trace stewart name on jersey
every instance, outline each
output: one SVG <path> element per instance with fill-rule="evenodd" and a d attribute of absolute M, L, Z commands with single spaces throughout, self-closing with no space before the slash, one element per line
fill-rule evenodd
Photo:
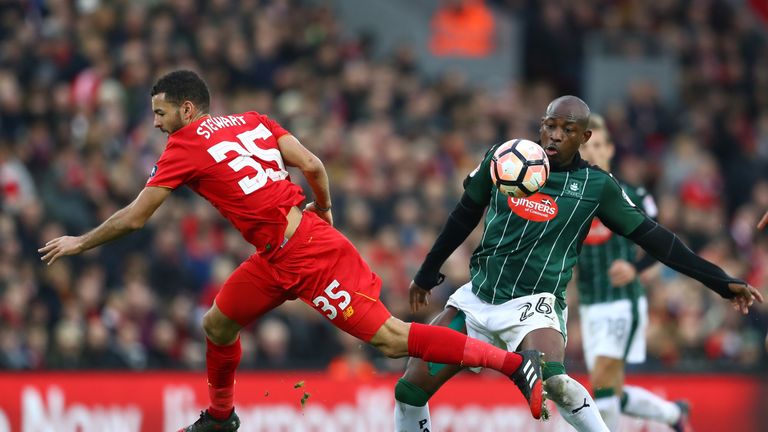
<path fill-rule="evenodd" d="M 611 175 L 581 160 L 577 152 L 573 163 L 565 167 L 553 167 L 544 187 L 535 195 L 525 198 L 511 198 L 499 191 L 492 183 L 490 176 L 490 160 L 496 145 L 486 153 L 479 167 L 464 180 L 465 192 L 476 202 L 487 206 L 483 236 L 470 261 L 470 270 L 473 292 L 484 301 L 494 304 L 500 304 L 514 298 L 545 292 L 554 293 L 560 306 L 564 308 L 566 287 L 571 277 L 583 242 L 589 230 L 593 217 L 598 216 L 614 231 L 626 235 L 636 228 L 646 217 L 629 199 Z"/>
<path fill-rule="evenodd" d="M 255 112 L 247 112 L 225 116 L 206 116 L 191 123 L 170 135 L 165 149 L 147 181 L 147 186 L 164 187 L 174 189 L 186 185 L 207 200 L 240 231 L 245 239 L 256 247 L 257 253 L 267 255 L 281 245 L 287 223 L 286 216 L 291 207 L 300 204 L 304 199 L 302 189 L 291 181 L 285 168 L 277 140 L 288 132 L 272 119 Z"/>

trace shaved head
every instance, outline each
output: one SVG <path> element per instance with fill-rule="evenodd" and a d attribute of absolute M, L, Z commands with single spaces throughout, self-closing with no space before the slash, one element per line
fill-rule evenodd
<path fill-rule="evenodd" d="M 553 100 L 546 109 L 545 118 L 563 119 L 570 122 L 575 122 L 585 129 L 589 128 L 588 127 L 591 112 L 587 104 L 582 100 L 576 96 L 566 95 Z"/>
<path fill-rule="evenodd" d="M 572 163 L 578 154 L 580 147 L 591 138 L 592 133 L 589 129 L 590 110 L 586 103 L 576 96 L 562 96 L 552 101 L 547 108 L 545 113 L 541 120 L 540 137 L 540 142 L 546 153 L 553 167 L 563 167 Z"/>

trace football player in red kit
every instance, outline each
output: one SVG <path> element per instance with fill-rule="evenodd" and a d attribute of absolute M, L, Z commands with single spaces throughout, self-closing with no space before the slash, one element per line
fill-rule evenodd
<path fill-rule="evenodd" d="M 206 199 L 241 232 L 245 239 L 255 247 L 255 253 L 238 267 L 224 284 L 202 322 L 207 339 L 206 359 L 210 405 L 195 423 L 179 431 L 236 431 L 241 423 L 234 411 L 234 373 L 242 355 L 238 330 L 287 300 L 299 298 L 327 317 L 336 326 L 376 347 L 389 357 L 413 356 L 432 362 L 491 368 L 511 377 L 529 401 L 532 416 L 541 417 L 543 401 L 540 373 L 540 352 L 510 353 L 447 328 L 405 322 L 393 317 L 379 299 L 381 280 L 368 266 L 351 243 L 333 227 L 327 174 L 321 161 L 275 121 L 256 112 L 217 116 L 209 114 L 209 91 L 203 80 L 193 71 L 179 70 L 161 77 L 151 90 L 155 127 L 168 134 L 168 142 L 145 187 L 131 204 L 118 211 L 98 227 L 81 236 L 64 236 L 52 240 L 39 250 L 48 265 L 63 256 L 77 254 L 141 228 L 174 189 L 186 185 Z M 290 181 L 285 165 L 300 168 L 316 198 L 301 211 L 298 207 L 305 199 L 300 187 Z"/>

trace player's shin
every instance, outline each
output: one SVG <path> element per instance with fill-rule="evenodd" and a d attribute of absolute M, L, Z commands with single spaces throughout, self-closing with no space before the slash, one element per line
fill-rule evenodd
<path fill-rule="evenodd" d="M 234 408 L 234 393 L 235 371 L 240 361 L 242 352 L 239 337 L 234 343 L 224 346 L 217 345 L 207 339 L 206 362 L 208 381 L 208 387 L 211 404 L 207 411 L 214 419 L 221 420 L 228 419 Z"/>
<path fill-rule="evenodd" d="M 480 367 L 493 369 L 501 372 L 508 376 L 515 372 L 521 364 L 522 358 L 519 354 L 506 351 L 484 342 L 468 337 L 461 333 L 446 327 L 431 326 L 417 323 L 411 323 L 408 339 L 408 352 L 410 356 L 420 358 L 425 361 L 437 363 L 460 365 L 466 367 Z"/>
<path fill-rule="evenodd" d="M 427 432 L 432 431 L 431 421 L 428 404 L 421 406 L 415 406 L 395 400 L 395 412 L 394 416 L 395 426 L 395 432 Z"/>
<path fill-rule="evenodd" d="M 428 432 L 432 430 L 428 401 L 430 395 L 426 391 L 402 378 L 397 383 L 395 387 L 395 410 L 394 414 L 395 424 L 395 432 Z"/>
<path fill-rule="evenodd" d="M 551 400 L 555 402 L 558 410 L 565 420 L 579 432 L 610 432 L 602 419 L 594 401 L 589 393 L 581 384 L 564 374 L 559 374 L 550 377 L 545 380 L 544 387 L 547 392 L 547 397 Z"/>
<path fill-rule="evenodd" d="M 624 393 L 622 399 L 621 408 L 624 413 L 630 416 L 642 418 L 662 422 L 668 424 L 674 424 L 680 418 L 681 412 L 680 407 L 676 404 L 666 400 L 643 388 L 634 386 L 625 385 L 623 389 Z"/>
<path fill-rule="evenodd" d="M 601 416 L 609 429 L 612 431 L 619 431 L 621 409 L 620 404 L 620 398 L 615 393 L 614 389 L 609 388 L 595 390 L 594 399 Z"/>

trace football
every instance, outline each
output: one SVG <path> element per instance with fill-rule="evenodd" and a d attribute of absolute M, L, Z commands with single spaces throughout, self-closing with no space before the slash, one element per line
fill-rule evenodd
<path fill-rule="evenodd" d="M 537 192 L 546 183 L 550 169 L 547 155 L 539 144 L 528 140 L 520 139 L 514 139 L 506 142 L 499 146 L 494 153 L 490 166 L 490 175 L 495 186 L 502 192 L 511 197 L 522 197 L 529 196 Z"/>

